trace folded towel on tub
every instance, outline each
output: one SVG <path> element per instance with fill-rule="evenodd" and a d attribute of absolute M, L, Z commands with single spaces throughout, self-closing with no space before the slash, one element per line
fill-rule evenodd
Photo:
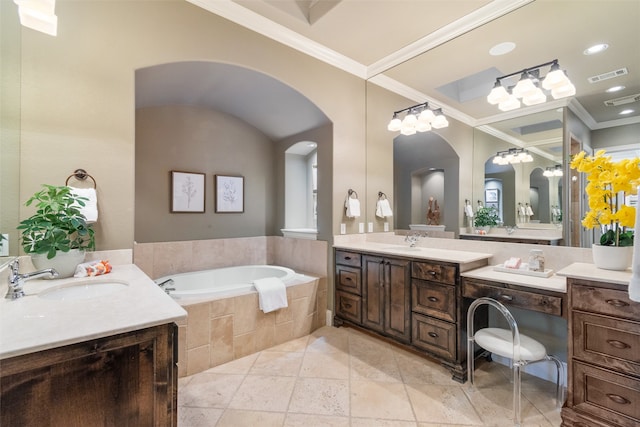
<path fill-rule="evenodd" d="M 259 295 L 259 306 L 262 311 L 266 313 L 282 308 L 288 307 L 285 283 L 280 279 L 276 277 L 269 277 L 255 280 L 254 279 L 253 283 Z"/>

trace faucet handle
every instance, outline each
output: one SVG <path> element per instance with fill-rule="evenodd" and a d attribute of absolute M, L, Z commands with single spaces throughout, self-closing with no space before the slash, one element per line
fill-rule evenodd
<path fill-rule="evenodd" d="M 10 262 L 9 267 L 11 269 L 11 273 L 10 277 L 16 277 L 19 273 L 19 262 L 18 258 L 16 258 Z"/>

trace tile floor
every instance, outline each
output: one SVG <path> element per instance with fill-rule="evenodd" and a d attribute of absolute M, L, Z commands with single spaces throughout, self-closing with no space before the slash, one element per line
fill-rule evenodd
<path fill-rule="evenodd" d="M 406 427 L 449 426 L 512 426 L 512 396 L 508 368 L 495 363 L 478 363 L 475 389 L 452 381 L 449 372 L 432 360 L 422 358 L 350 328 L 323 327 L 312 334 L 179 380 L 178 405 L 178 427 L 223 426 L 243 427 L 296 426 Z M 522 409 L 524 426 L 560 426 L 560 410 L 555 408 L 555 384 L 524 374 L 523 378 Z"/>

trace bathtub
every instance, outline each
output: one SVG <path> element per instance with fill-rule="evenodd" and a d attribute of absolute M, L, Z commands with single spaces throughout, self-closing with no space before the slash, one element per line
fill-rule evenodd
<path fill-rule="evenodd" d="M 163 286 L 168 290 L 169 295 L 177 299 L 188 298 L 214 297 L 218 296 L 225 297 L 255 291 L 253 281 L 260 278 L 279 277 L 287 286 L 299 282 L 298 275 L 295 271 L 287 267 L 268 265 L 248 265 L 222 268 L 170 275 L 154 280 L 158 284 L 171 280 L 173 281 Z"/>

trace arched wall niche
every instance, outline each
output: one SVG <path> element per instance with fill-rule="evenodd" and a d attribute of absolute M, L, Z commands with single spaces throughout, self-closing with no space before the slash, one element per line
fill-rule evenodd
<path fill-rule="evenodd" d="M 317 142 L 318 157 L 328 159 L 332 156 L 332 127 L 326 115 L 302 94 L 268 75 L 239 66 L 212 62 L 191 61 L 157 65 L 136 71 L 135 241 L 154 242 L 278 235 L 284 226 L 286 194 L 284 188 L 285 152 L 292 140 L 312 139 Z M 172 170 L 205 173 L 205 213 L 170 213 L 170 174 Z M 244 180 L 244 211 L 240 213 L 220 213 L 215 211 L 214 175 L 242 176 Z M 320 198 L 325 192 L 330 201 L 331 173 L 319 176 L 318 187 Z M 325 235 L 330 235 L 331 211 L 318 210 L 318 228 L 326 227 Z M 330 169 L 331 161 L 324 164 Z"/>

